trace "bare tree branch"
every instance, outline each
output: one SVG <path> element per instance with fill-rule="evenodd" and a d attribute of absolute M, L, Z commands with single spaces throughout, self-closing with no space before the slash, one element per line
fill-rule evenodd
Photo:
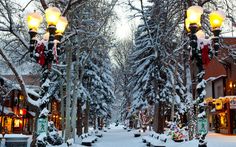
<path fill-rule="evenodd" d="M 25 10 L 31 2 L 35 1 L 34 0 L 30 0 L 25 6 L 26 7 L 23 7 L 22 11 L 21 9 L 22 12 L 25 11 Z"/>
<path fill-rule="evenodd" d="M 40 0 L 40 2 L 44 10 L 46 10 L 48 7 L 45 1 L 46 0 Z"/>

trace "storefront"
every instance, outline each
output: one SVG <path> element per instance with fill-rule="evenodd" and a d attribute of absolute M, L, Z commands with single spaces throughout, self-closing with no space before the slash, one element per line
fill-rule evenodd
<path fill-rule="evenodd" d="M 51 115 L 49 115 L 49 121 L 53 121 L 55 126 L 57 129 L 61 129 L 61 121 L 62 117 L 61 119 L 60 108 L 60 102 L 58 100 L 54 99 L 53 99 L 50 104 L 49 111 L 50 109 Z"/>
<path fill-rule="evenodd" d="M 1 132 L 18 134 L 18 133 L 25 134 L 30 134 L 33 132 L 33 128 L 29 126 L 32 125 L 34 120 L 33 121 L 34 117 L 33 115 L 29 113 L 28 108 L 25 103 L 25 99 L 21 94 L 19 90 L 12 90 L 8 95 L 7 97 L 1 97 L 0 112 L 0 130 Z"/>
<path fill-rule="evenodd" d="M 209 107 L 208 108 L 210 109 L 208 118 L 209 122 L 209 129 L 211 130 L 215 130 L 215 132 L 225 134 L 236 134 L 236 96 L 231 96 L 227 97 L 223 97 L 216 99 L 212 99 L 212 100 L 207 102 Z"/>

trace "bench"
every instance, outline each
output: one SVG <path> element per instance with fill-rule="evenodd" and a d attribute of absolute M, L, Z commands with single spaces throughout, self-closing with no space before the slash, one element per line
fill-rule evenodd
<path fill-rule="evenodd" d="M 140 137 L 141 135 L 141 133 L 134 133 L 134 137 Z"/>
<path fill-rule="evenodd" d="M 154 141 L 150 143 L 150 146 L 153 147 L 166 147 L 165 144 L 159 141 L 160 142 L 156 141 Z"/>
<path fill-rule="evenodd" d="M 134 137 L 140 137 L 141 135 L 141 131 L 139 131 L 141 130 L 137 131 L 134 133 Z"/>
<path fill-rule="evenodd" d="M 150 134 L 152 135 L 144 136 L 143 136 L 142 140 L 144 144 L 145 142 L 147 146 L 156 147 L 165 147 L 164 143 L 166 143 L 167 139 L 165 136 L 157 134 Z"/>
<path fill-rule="evenodd" d="M 74 141 L 74 139 L 72 138 L 70 139 L 68 139 L 66 143 L 67 143 L 67 147 L 69 147 L 73 145 Z"/>
<path fill-rule="evenodd" d="M 155 138 L 155 139 L 159 139 L 159 136 L 154 136 L 154 134 L 151 134 L 147 136 L 143 136 L 142 139 L 143 143 L 149 142 L 149 140 Z"/>
<path fill-rule="evenodd" d="M 81 134 L 82 144 L 83 145 L 88 146 L 92 146 L 92 143 L 96 143 L 94 142 L 97 141 L 97 137 L 95 136 L 93 136 L 89 134 L 83 134 L 82 136 Z"/>
<path fill-rule="evenodd" d="M 100 138 L 103 136 L 102 133 L 101 133 L 97 131 L 95 131 L 95 136 L 96 136 Z"/>
<path fill-rule="evenodd" d="M 150 146 L 153 147 L 166 147 L 165 143 L 166 143 L 168 138 L 166 138 L 168 137 L 162 134 L 160 135 L 159 135 L 157 139 L 160 139 L 158 140 L 157 140 L 150 142 Z"/>
<path fill-rule="evenodd" d="M 107 132 L 107 130 L 105 129 L 102 131 Z"/>

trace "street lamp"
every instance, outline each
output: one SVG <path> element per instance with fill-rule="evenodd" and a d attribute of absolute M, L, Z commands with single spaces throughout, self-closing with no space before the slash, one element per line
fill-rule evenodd
<path fill-rule="evenodd" d="M 51 63 L 53 61 L 54 57 L 53 53 L 54 41 L 55 39 L 59 42 L 61 39 L 66 27 L 68 23 L 67 19 L 66 18 L 61 16 L 61 13 L 59 9 L 55 7 L 49 7 L 49 8 L 45 10 L 45 15 L 46 21 L 48 25 L 47 30 L 49 33 L 48 46 L 44 48 L 43 54 L 45 57 L 45 64 L 41 65 L 44 67 L 45 66 L 50 69 Z M 36 38 L 37 32 L 41 22 L 42 22 L 42 16 L 40 16 L 40 14 L 36 12 L 32 12 L 34 13 L 29 13 L 27 17 L 27 21 L 29 30 L 30 38 L 30 45 L 31 57 L 35 57 L 37 60 L 37 51 L 35 50 L 37 42 Z"/>
<path fill-rule="evenodd" d="M 42 16 L 40 16 L 40 14 L 36 12 L 30 13 L 27 16 L 27 22 L 29 30 L 30 38 L 30 55 L 41 65 L 43 69 L 43 73 L 41 86 L 43 90 L 41 94 L 41 98 L 42 100 L 45 95 L 47 95 L 48 89 L 48 85 L 47 81 L 49 73 L 50 73 L 51 65 L 55 58 L 57 58 L 57 50 L 63 34 L 65 30 L 68 23 L 67 19 L 65 17 L 61 16 L 61 13 L 59 9 L 55 7 L 50 7 L 45 10 L 45 16 L 47 24 L 47 33 L 43 36 L 43 41 L 39 42 L 37 41 L 36 36 L 39 29 L 40 24 L 42 21 Z M 43 126 L 47 125 L 47 119 L 46 112 L 44 115 L 45 110 L 47 107 L 49 100 L 45 101 L 45 99 L 41 105 L 40 103 L 40 114 L 36 126 L 40 124 Z M 46 132 L 46 130 L 44 126 L 41 130 L 36 133 L 45 132 Z M 45 41 L 47 41 L 47 47 L 46 45 Z M 34 138 L 33 136 L 34 140 L 35 142 L 35 136 Z"/>
<path fill-rule="evenodd" d="M 225 14 L 221 11 L 214 11 L 209 14 L 209 19 L 211 27 L 211 31 L 212 31 L 214 35 L 213 42 L 214 47 L 215 51 L 215 55 L 217 56 L 218 55 L 219 43 L 219 36 L 221 31 L 221 27 L 223 23 L 223 22 L 225 19 Z"/>
<path fill-rule="evenodd" d="M 196 59 L 196 64 L 198 68 L 197 81 L 198 81 L 197 88 L 197 96 L 196 101 L 198 104 L 198 135 L 200 135 L 199 140 L 199 147 L 206 147 L 207 145 L 205 138 L 207 134 L 207 126 L 206 113 L 204 109 L 204 100 L 206 93 L 205 89 L 206 85 L 206 81 L 203 78 L 205 73 L 203 65 L 208 63 L 212 57 L 213 55 L 213 50 L 214 48 L 214 53 L 217 57 L 219 46 L 219 36 L 221 31 L 221 27 L 225 17 L 224 13 L 220 11 L 213 11 L 213 12 L 209 14 L 209 19 L 211 27 L 211 30 L 214 36 L 212 39 L 205 39 L 205 34 L 201 29 L 201 17 L 203 13 L 203 8 L 199 6 L 192 6 L 188 8 L 187 13 L 187 17 L 185 20 L 185 24 L 186 30 L 189 34 L 192 59 L 192 60 Z M 213 45 L 213 49 L 211 48 Z"/>
<path fill-rule="evenodd" d="M 35 12 L 31 13 L 29 13 L 27 17 L 27 22 L 29 30 L 30 38 L 30 56 L 33 57 L 33 53 L 35 46 L 36 42 L 37 42 L 36 38 L 38 27 L 39 29 L 40 23 L 41 23 L 43 19 L 41 15 L 39 13 Z"/>

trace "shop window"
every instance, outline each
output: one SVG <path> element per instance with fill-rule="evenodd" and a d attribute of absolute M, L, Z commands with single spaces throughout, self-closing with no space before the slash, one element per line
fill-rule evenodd
<path fill-rule="evenodd" d="M 222 128 L 226 128 L 227 126 L 227 116 L 226 118 L 227 114 L 228 113 L 220 113 L 220 127 Z"/>
<path fill-rule="evenodd" d="M 5 122 L 4 126 L 5 124 L 6 133 L 11 133 L 12 131 L 12 118 L 8 117 L 6 117 L 5 120 Z"/>
<path fill-rule="evenodd" d="M 22 120 L 18 119 L 15 119 L 14 122 L 14 127 L 20 127 L 20 121 Z"/>

